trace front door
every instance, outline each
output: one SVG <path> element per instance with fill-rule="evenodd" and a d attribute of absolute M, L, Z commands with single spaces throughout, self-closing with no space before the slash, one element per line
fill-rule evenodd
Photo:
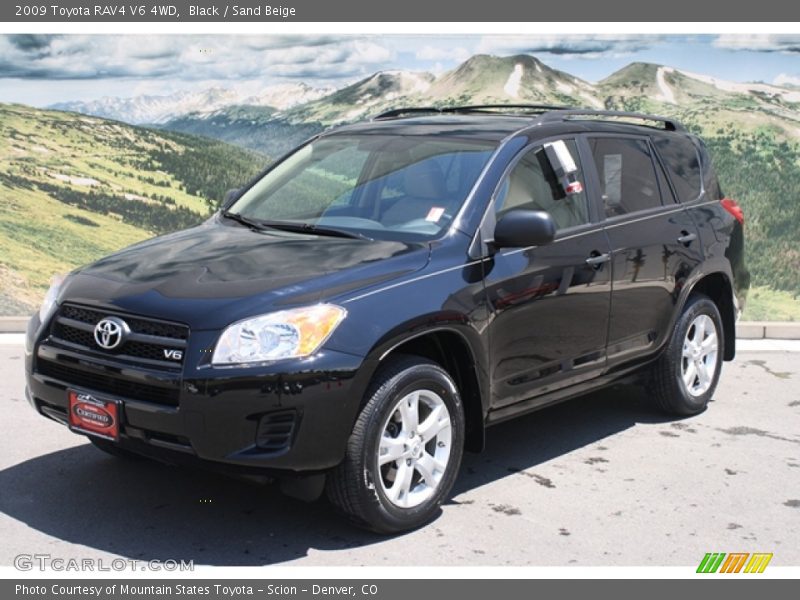
<path fill-rule="evenodd" d="M 540 247 L 499 250 L 485 265 L 486 288 L 493 315 L 489 337 L 493 408 L 507 406 L 596 376 L 605 368 L 605 350 L 610 304 L 611 278 L 608 260 L 610 250 L 605 234 L 588 202 L 583 172 L 574 140 L 566 139 L 566 146 L 578 167 L 569 186 L 565 186 L 551 166 L 541 145 L 528 148 L 506 176 L 495 194 L 494 209 L 498 219 L 511 209 L 547 210 L 556 222 L 558 235 L 553 243 Z"/>

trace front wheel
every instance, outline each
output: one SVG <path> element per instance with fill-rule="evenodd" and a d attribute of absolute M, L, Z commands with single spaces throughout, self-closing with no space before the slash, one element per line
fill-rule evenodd
<path fill-rule="evenodd" d="M 327 493 L 332 502 L 358 525 L 382 533 L 394 533 L 419 527 L 435 517 L 441 504 L 450 492 L 456 478 L 462 457 L 465 425 L 462 402 L 455 384 L 449 374 L 436 363 L 417 357 L 401 357 L 379 372 L 370 388 L 367 402 L 360 414 L 348 442 L 345 460 L 329 475 Z"/>
<path fill-rule="evenodd" d="M 679 415 L 692 415 L 703 411 L 714 393 L 719 379 L 722 363 L 724 338 L 720 315 L 716 304 L 706 296 L 698 294 L 688 300 L 672 334 L 670 341 L 653 368 L 653 394 L 658 405 L 666 412 Z"/>

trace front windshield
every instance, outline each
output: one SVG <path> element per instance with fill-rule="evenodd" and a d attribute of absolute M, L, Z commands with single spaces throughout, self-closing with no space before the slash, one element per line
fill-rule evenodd
<path fill-rule="evenodd" d="M 355 232 L 371 238 L 401 240 L 424 240 L 439 236 L 454 218 L 496 146 L 492 142 L 425 136 L 372 135 L 331 135 L 322 137 L 302 147 L 270 171 L 230 207 L 229 211 L 252 220 L 270 223 L 282 222 Z"/>

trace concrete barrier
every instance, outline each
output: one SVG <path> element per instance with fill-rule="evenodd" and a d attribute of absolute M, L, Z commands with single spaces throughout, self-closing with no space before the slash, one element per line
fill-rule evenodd
<path fill-rule="evenodd" d="M 29 317 L 0 316 L 0 333 L 25 333 Z"/>
<path fill-rule="evenodd" d="M 765 322 L 764 325 L 765 329 L 765 333 L 764 337 L 767 339 L 791 339 L 793 340 L 800 339 L 800 323 L 796 322 Z"/>
<path fill-rule="evenodd" d="M 736 337 L 742 339 L 763 339 L 765 336 L 765 324 L 762 322 L 738 322 L 736 325 Z"/>
<path fill-rule="evenodd" d="M 800 339 L 800 322 L 782 322 L 755 321 L 751 322 L 740 322 L 736 324 L 737 338 L 746 339 L 788 339 L 795 340 Z"/>

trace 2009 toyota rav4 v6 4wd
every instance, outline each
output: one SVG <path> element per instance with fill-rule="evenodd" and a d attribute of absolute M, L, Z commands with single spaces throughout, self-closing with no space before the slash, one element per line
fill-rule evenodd
<path fill-rule="evenodd" d="M 140 243 L 78 270 L 55 284 L 28 329 L 26 361 L 29 402 L 43 415 L 67 425 L 110 454 L 139 454 L 175 463 L 186 461 L 279 480 L 287 493 L 311 499 L 322 492 L 357 523 L 385 533 L 409 529 L 431 520 L 454 484 L 464 449 L 481 450 L 486 426 L 636 375 L 661 409 L 680 415 L 702 412 L 716 388 L 722 361 L 734 358 L 735 323 L 749 280 L 743 261 L 743 214 L 734 201 L 724 198 L 703 143 L 674 121 L 654 116 L 529 106 L 394 110 L 370 121 L 321 134 L 282 159 L 243 189 L 229 195 L 222 210 L 200 226 Z"/>

